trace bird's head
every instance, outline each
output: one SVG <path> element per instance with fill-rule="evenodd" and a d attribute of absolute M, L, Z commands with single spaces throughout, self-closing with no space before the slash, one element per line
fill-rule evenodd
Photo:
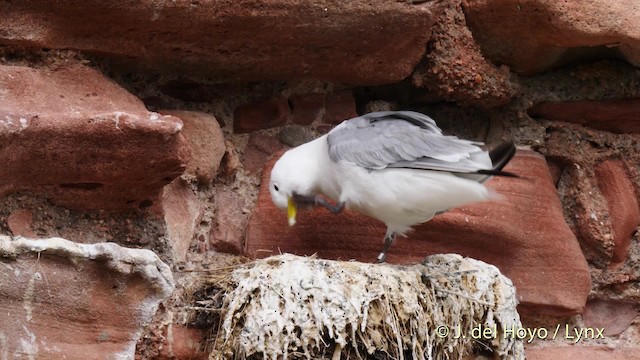
<path fill-rule="evenodd" d="M 292 149 L 285 153 L 276 163 L 271 172 L 269 186 L 269 190 L 273 201 L 279 209 L 287 211 L 288 220 L 290 227 L 295 224 L 298 209 L 304 207 L 312 206 L 315 195 L 315 172 L 312 163 L 309 158 L 301 157 L 296 149 Z"/>

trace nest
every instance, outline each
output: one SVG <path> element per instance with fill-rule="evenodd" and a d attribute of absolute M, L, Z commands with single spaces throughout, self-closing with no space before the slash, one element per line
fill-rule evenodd
<path fill-rule="evenodd" d="M 521 326 L 516 308 L 517 302 L 512 282 L 502 275 L 497 268 L 479 261 L 451 254 L 429 256 L 423 263 L 409 266 L 397 266 L 323 260 L 285 254 L 240 265 L 219 273 L 207 281 L 207 287 L 197 295 L 195 319 L 200 322 L 207 319 L 212 329 L 212 348 L 210 359 L 282 358 L 425 359 L 460 359 L 467 354 L 483 354 L 502 359 L 524 359 L 523 341 L 507 334 Z"/>

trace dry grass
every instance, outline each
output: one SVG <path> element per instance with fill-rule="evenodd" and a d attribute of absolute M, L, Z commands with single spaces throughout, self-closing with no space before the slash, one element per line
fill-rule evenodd
<path fill-rule="evenodd" d="M 520 326 L 514 287 L 494 266 L 455 255 L 438 255 L 427 258 L 424 263 L 410 266 L 396 266 L 322 260 L 285 254 L 243 264 L 236 264 L 212 273 L 193 299 L 193 321 L 206 321 L 212 326 L 211 359 L 279 358 L 428 359 L 459 359 L 468 354 L 486 354 L 496 358 L 513 359 L 524 358 L 522 341 L 504 336 L 504 329 Z M 472 330 L 480 327 L 496 330 L 484 338 L 474 338 Z M 443 337 L 442 327 L 448 328 L 451 332 Z"/>

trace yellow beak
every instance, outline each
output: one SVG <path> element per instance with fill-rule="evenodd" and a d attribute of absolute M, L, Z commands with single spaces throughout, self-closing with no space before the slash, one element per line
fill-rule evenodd
<path fill-rule="evenodd" d="M 297 211 L 296 205 L 292 198 L 293 197 L 288 197 L 288 204 L 287 211 L 289 227 L 295 225 L 296 221 L 296 217 Z"/>

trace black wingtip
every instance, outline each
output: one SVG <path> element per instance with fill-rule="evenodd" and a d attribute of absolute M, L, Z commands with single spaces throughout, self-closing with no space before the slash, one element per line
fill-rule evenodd
<path fill-rule="evenodd" d="M 478 170 L 477 173 L 479 174 L 495 176 L 511 177 L 516 178 L 520 178 L 520 176 L 514 173 L 505 171 L 497 170 Z"/>
<path fill-rule="evenodd" d="M 518 177 L 517 175 L 510 173 L 501 171 L 508 162 L 512 159 L 516 152 L 516 146 L 511 142 L 505 142 L 507 141 L 501 143 L 489 150 L 489 155 L 493 166 L 492 170 L 486 170 L 492 173 L 492 175 L 505 176 Z"/>

